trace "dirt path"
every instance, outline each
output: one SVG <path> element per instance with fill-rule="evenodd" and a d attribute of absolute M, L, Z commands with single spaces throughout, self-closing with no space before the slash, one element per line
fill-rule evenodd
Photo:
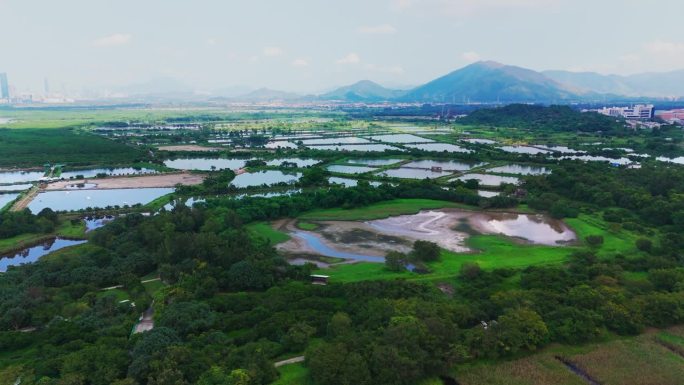
<path fill-rule="evenodd" d="M 305 361 L 305 356 L 299 356 L 280 361 L 274 363 L 275 368 L 291 364 L 303 362 Z"/>
<path fill-rule="evenodd" d="M 133 334 L 141 333 L 147 331 L 152 330 L 154 326 L 153 316 L 154 310 L 152 304 L 142 315 L 139 322 L 134 326 Z"/>
<path fill-rule="evenodd" d="M 114 189 L 137 188 L 152 188 L 173 187 L 178 184 L 187 185 L 197 185 L 202 183 L 204 179 L 204 175 L 184 172 L 182 173 L 173 173 L 158 175 L 152 175 L 128 177 L 118 177 L 100 178 L 76 180 L 60 181 L 54 183 L 50 183 L 45 190 L 48 191 L 71 190 Z M 79 184 L 87 184 L 85 188 L 79 189 L 72 187 Z"/>
<path fill-rule="evenodd" d="M 20 211 L 26 208 L 35 197 L 38 193 L 40 190 L 38 187 L 34 186 L 19 200 L 16 202 L 10 210 L 13 211 Z"/>

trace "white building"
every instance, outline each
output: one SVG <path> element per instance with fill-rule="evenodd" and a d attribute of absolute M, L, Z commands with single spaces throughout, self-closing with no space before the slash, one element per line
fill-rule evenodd
<path fill-rule="evenodd" d="M 596 111 L 599 113 L 608 116 L 618 117 L 622 117 L 626 119 L 632 119 L 645 120 L 652 119 L 654 115 L 654 107 L 652 104 L 646 105 L 634 105 L 630 107 L 605 107 Z"/>

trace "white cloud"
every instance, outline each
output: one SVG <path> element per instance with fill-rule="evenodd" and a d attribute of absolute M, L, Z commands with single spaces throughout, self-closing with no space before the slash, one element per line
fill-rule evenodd
<path fill-rule="evenodd" d="M 338 64 L 356 64 L 360 63 L 361 59 L 359 55 L 356 53 L 350 53 L 345 56 L 337 61 Z"/>
<path fill-rule="evenodd" d="M 309 66 L 309 62 L 305 59 L 301 58 L 300 58 L 293 60 L 291 64 L 293 67 L 297 67 L 300 68 Z"/>
<path fill-rule="evenodd" d="M 218 44 L 218 40 L 215 38 L 208 38 L 206 41 L 206 45 L 209 46 L 214 46 Z"/>
<path fill-rule="evenodd" d="M 651 42 L 646 45 L 646 50 L 653 54 L 668 55 L 673 55 L 675 56 L 680 55 L 684 55 L 684 43 L 678 42 L 674 42 L 659 40 Z"/>
<path fill-rule="evenodd" d="M 380 24 L 382 25 L 368 26 L 362 26 L 358 28 L 358 32 L 364 34 L 394 34 L 398 31 L 395 27 L 389 24 Z"/>
<path fill-rule="evenodd" d="M 481 56 L 476 52 L 472 51 L 467 51 L 469 52 L 465 52 L 461 55 L 462 59 L 470 63 L 471 62 L 475 62 L 480 60 Z"/>
<path fill-rule="evenodd" d="M 99 47 L 103 47 L 120 46 L 128 44 L 132 40 L 132 35 L 128 34 L 117 33 L 112 35 L 103 37 L 95 40 L 92 45 Z"/>
<path fill-rule="evenodd" d="M 282 55 L 284 51 L 283 52 L 283 48 L 270 46 L 271 47 L 264 47 L 263 51 L 263 55 L 269 57 L 273 57 Z"/>

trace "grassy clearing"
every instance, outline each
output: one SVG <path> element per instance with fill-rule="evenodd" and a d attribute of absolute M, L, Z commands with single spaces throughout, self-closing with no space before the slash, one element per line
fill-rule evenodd
<path fill-rule="evenodd" d="M 297 227 L 303 230 L 312 231 L 316 230 L 319 226 L 317 224 L 308 222 L 299 221 L 298 223 L 297 221 Z"/>
<path fill-rule="evenodd" d="M 151 281 L 142 283 L 146 291 L 150 296 L 154 296 L 155 293 L 167 286 L 160 280 L 153 280 L 155 281 Z"/>
<path fill-rule="evenodd" d="M 473 235 L 466 240 L 466 246 L 478 252 L 466 253 L 459 253 L 443 250 L 441 260 L 427 265 L 432 272 L 425 275 L 420 275 L 408 272 L 397 273 L 386 270 L 383 264 L 371 263 L 362 263 L 341 265 L 319 270 L 319 273 L 330 275 L 333 281 L 346 282 L 352 282 L 377 279 L 390 279 L 401 278 L 419 280 L 441 280 L 455 277 L 464 263 L 476 263 L 484 269 L 490 270 L 498 268 L 522 268 L 533 265 L 556 264 L 563 263 L 574 251 L 581 250 L 583 246 L 556 247 L 552 246 L 522 244 L 506 237 L 495 235 Z M 604 235 L 604 244 L 595 249 L 599 256 L 605 256 L 635 250 L 634 242 L 635 236 L 624 231 L 614 232 L 608 231 L 607 225 L 597 217 L 588 215 L 583 215 L 578 218 L 568 220 L 568 224 L 575 230 L 579 238 L 583 239 L 588 235 Z"/>
<path fill-rule="evenodd" d="M 131 298 L 130 297 L 129 295 L 125 290 L 116 288 L 117 289 L 112 289 L 98 292 L 97 296 L 99 297 L 97 298 L 104 298 L 109 296 L 113 296 L 115 298 L 116 302 L 120 302 Z"/>
<path fill-rule="evenodd" d="M 596 215 L 581 214 L 578 218 L 569 218 L 564 221 L 577 233 L 580 240 L 583 241 L 588 235 L 600 235 L 604 237 L 604 242 L 597 250 L 597 255 L 602 256 L 613 255 L 618 253 L 629 254 L 633 254 L 638 252 L 635 245 L 637 236 L 624 230 L 612 230 L 609 224 L 602 220 Z"/>
<path fill-rule="evenodd" d="M 452 202 L 426 199 L 397 199 L 389 201 L 382 202 L 359 208 L 349 209 L 338 208 L 312 211 L 302 215 L 299 219 L 308 220 L 370 220 L 386 218 L 392 216 L 410 214 L 415 214 L 422 210 L 428 209 L 449 208 L 458 208 L 475 209 L 471 206 L 468 206 Z"/>
<path fill-rule="evenodd" d="M 280 378 L 276 381 L 271 385 L 305 385 L 309 383 L 307 377 L 308 373 L 308 369 L 304 365 L 300 363 L 281 366 L 278 370 Z"/>
<path fill-rule="evenodd" d="M 504 237 L 492 235 L 479 235 L 468 238 L 466 242 L 469 247 L 480 252 L 468 253 L 457 253 L 443 250 L 439 261 L 428 264 L 432 273 L 424 275 L 420 275 L 408 272 L 397 273 L 386 270 L 383 264 L 371 263 L 361 263 L 335 266 L 328 269 L 321 269 L 319 273 L 330 275 L 333 281 L 352 282 L 365 280 L 402 278 L 420 280 L 440 280 L 455 277 L 459 272 L 462 265 L 467 262 L 479 264 L 483 269 L 489 270 L 499 268 L 518 268 L 535 265 L 560 263 L 566 260 L 570 254 L 576 248 L 527 245 L 519 244 L 512 240 Z"/>
<path fill-rule="evenodd" d="M 251 224 L 247 225 L 247 230 L 253 235 L 251 236 L 260 237 L 268 240 L 274 245 L 284 242 L 290 239 L 289 235 L 275 229 L 267 222 L 258 222 Z"/>
<path fill-rule="evenodd" d="M 86 230 L 86 226 L 84 221 L 80 220 L 75 224 L 69 220 L 65 220 L 57 229 L 57 235 L 64 237 L 71 238 L 85 238 Z"/>

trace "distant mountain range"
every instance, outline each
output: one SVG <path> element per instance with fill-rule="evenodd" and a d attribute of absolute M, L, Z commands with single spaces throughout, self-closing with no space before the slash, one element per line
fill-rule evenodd
<path fill-rule="evenodd" d="M 628 76 L 606 75 L 590 72 L 549 71 L 539 72 L 524 68 L 490 61 L 480 61 L 457 70 L 417 87 L 407 90 L 390 89 L 366 79 L 319 95 L 305 95 L 264 88 L 253 90 L 237 87 L 215 91 L 210 94 L 212 99 L 255 102 L 309 102 L 322 101 L 353 102 L 411 102 L 434 103 L 510 103 L 517 102 L 562 103 L 612 100 L 616 101 L 642 97 L 655 98 L 684 97 L 684 70 L 660 73 L 646 73 Z M 176 96 L 191 93 L 191 89 L 176 81 L 164 80 L 129 87 L 123 91 L 136 95 L 147 94 L 157 96 L 165 93 Z"/>
<path fill-rule="evenodd" d="M 372 101 L 387 101 L 399 98 L 405 95 L 407 91 L 401 90 L 395 90 L 386 88 L 374 82 L 367 80 L 363 80 L 351 85 L 342 87 L 319 96 L 320 99 L 327 100 L 341 100 L 357 102 Z"/>
<path fill-rule="evenodd" d="M 645 73 L 627 76 L 611 75 L 604 75 L 592 72 L 547 71 L 543 71 L 544 75 L 560 83 L 574 87 L 581 91 L 635 97 L 641 96 L 652 97 L 679 97 L 684 96 L 684 70 L 659 73 Z"/>
<path fill-rule="evenodd" d="M 577 99 L 578 95 L 571 89 L 537 72 L 519 67 L 505 65 L 491 61 L 484 61 L 475 63 L 455 71 L 416 88 L 405 94 L 401 99 L 407 101 L 461 103 L 469 101 L 478 102 L 524 102 L 547 101 L 563 101 Z"/>

